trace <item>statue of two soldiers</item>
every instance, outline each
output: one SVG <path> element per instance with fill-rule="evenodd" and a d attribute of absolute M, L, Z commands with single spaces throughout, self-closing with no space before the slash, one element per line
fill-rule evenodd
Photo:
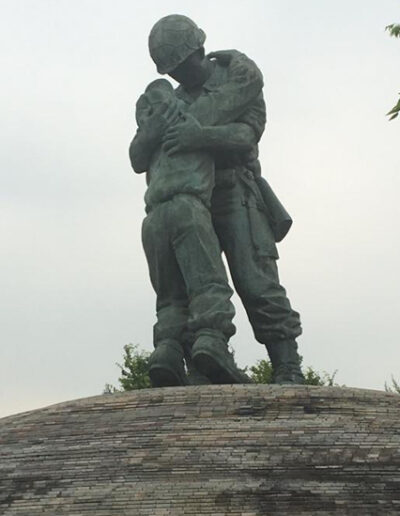
<path fill-rule="evenodd" d="M 136 173 L 145 172 L 148 186 L 145 196 L 146 212 L 142 230 L 142 240 L 149 267 L 151 281 L 157 296 L 157 321 L 154 327 L 154 350 L 150 359 L 150 375 L 153 387 L 208 383 L 241 383 L 250 381 L 237 366 L 228 347 L 228 340 L 236 332 L 232 319 L 235 311 L 230 299 L 232 294 L 220 253 L 225 254 L 235 288 L 245 308 L 257 341 L 266 346 L 273 368 L 273 382 L 279 384 L 298 384 L 304 381 L 295 339 L 302 333 L 299 314 L 293 310 L 278 277 L 276 243 L 284 237 L 291 224 L 291 219 L 261 174 L 258 152 L 258 143 L 264 131 L 266 119 L 262 74 L 252 60 L 236 50 L 220 51 L 206 55 L 204 50 L 205 34 L 191 19 L 181 15 L 170 15 L 159 20 L 152 29 L 149 38 L 150 54 L 160 74 L 167 74 L 180 84 L 174 91 L 168 80 L 159 79 L 150 83 L 136 105 L 137 132 L 130 146 L 131 164 Z"/>

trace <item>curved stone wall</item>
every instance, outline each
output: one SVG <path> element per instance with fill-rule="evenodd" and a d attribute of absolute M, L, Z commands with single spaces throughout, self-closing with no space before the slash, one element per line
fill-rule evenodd
<path fill-rule="evenodd" d="M 400 514 L 400 396 L 376 391 L 327 387 L 238 385 L 234 386 L 208 386 L 156 389 L 87 398 L 0 419 L 0 514 L 7 516 L 62 515 L 154 516 L 205 515 L 254 516 L 274 514 Z"/>

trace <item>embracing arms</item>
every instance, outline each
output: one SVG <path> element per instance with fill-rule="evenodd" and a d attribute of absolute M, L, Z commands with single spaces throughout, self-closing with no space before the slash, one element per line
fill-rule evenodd
<path fill-rule="evenodd" d="M 198 149 L 238 151 L 248 151 L 258 142 L 264 129 L 265 123 L 265 106 L 262 95 L 263 77 L 255 63 L 245 55 L 235 50 L 213 52 L 207 57 L 216 59 L 222 65 L 226 67 L 227 75 L 225 82 L 200 97 L 190 105 L 184 121 L 179 122 L 168 129 L 164 138 L 164 150 L 169 154 L 181 151 L 189 151 Z M 257 119 L 258 123 L 254 124 Z"/>
<path fill-rule="evenodd" d="M 199 122 L 191 115 L 187 115 L 184 121 L 169 128 L 166 132 L 163 147 L 167 154 L 171 155 L 177 152 L 197 150 L 200 149 L 215 150 L 219 149 L 241 151 L 248 151 L 257 143 L 257 139 L 254 130 L 248 125 L 244 123 L 234 123 L 218 126 L 201 126 Z"/>
<path fill-rule="evenodd" d="M 130 145 L 129 150 L 129 155 L 132 167 L 136 173 L 141 173 L 147 171 L 153 153 L 160 143 L 168 127 L 177 120 L 178 114 L 178 105 L 171 105 L 165 109 L 161 107 L 161 111 L 157 111 L 146 119 L 146 120 L 137 131 L 135 136 Z"/>
<path fill-rule="evenodd" d="M 170 155 L 176 152 L 203 149 L 221 149 L 241 151 L 249 150 L 258 142 L 264 127 L 260 130 L 246 120 L 247 115 L 261 99 L 265 122 L 265 105 L 262 98 L 263 77 L 254 62 L 236 50 L 211 53 L 209 57 L 217 59 L 227 70 L 227 78 L 222 84 L 202 95 L 191 104 L 184 120 L 174 125 L 174 115 L 171 108 L 149 118 L 145 126 L 140 128 L 130 146 L 130 158 L 134 170 L 139 173 L 147 170 L 151 156 L 157 146 L 162 142 L 164 150 Z"/>

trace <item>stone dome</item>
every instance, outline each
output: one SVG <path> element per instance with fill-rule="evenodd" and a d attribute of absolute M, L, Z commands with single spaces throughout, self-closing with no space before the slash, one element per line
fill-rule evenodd
<path fill-rule="evenodd" d="M 0 419 L 0 514 L 6 516 L 62 515 L 101 516 L 159 516 L 202 515 L 257 516 L 275 514 L 355 514 L 359 515 L 400 514 L 400 396 L 377 391 L 327 387 L 248 385 L 223 385 L 153 389 L 76 400 Z"/>

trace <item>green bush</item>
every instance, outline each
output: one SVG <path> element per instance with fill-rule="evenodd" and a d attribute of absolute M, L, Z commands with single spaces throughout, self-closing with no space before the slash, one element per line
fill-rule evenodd
<path fill-rule="evenodd" d="M 148 374 L 150 353 L 140 350 L 139 345 L 128 344 L 123 347 L 124 352 L 122 365 L 118 363 L 116 364 L 120 369 L 120 376 L 118 380 L 121 388 L 119 389 L 110 384 L 105 384 L 104 393 L 113 393 L 147 388 L 151 387 L 150 379 Z M 259 361 L 254 365 L 246 368 L 252 382 L 259 384 L 272 384 L 272 366 L 270 361 L 264 359 Z M 307 385 L 331 386 L 338 385 L 334 383 L 336 371 L 332 374 L 325 372 L 319 372 L 310 367 L 304 368 L 304 374 Z"/>
<path fill-rule="evenodd" d="M 150 380 L 148 372 L 149 368 L 149 361 L 150 353 L 144 351 L 139 349 L 138 345 L 128 344 L 123 347 L 124 351 L 123 360 L 123 365 L 118 363 L 116 364 L 120 369 L 121 375 L 118 380 L 122 389 L 118 389 L 110 384 L 105 384 L 104 393 L 111 393 L 141 389 L 143 389 L 151 387 Z"/>

